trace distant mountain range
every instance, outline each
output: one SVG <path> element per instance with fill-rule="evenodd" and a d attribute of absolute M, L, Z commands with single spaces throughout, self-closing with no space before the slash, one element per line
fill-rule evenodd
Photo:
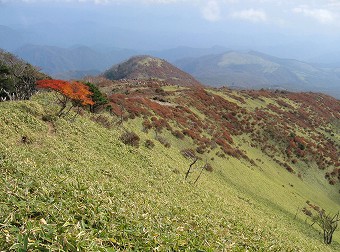
<path fill-rule="evenodd" d="M 16 55 L 36 66 L 40 67 L 42 71 L 56 78 L 67 79 L 79 79 L 89 75 L 97 75 L 103 72 L 113 65 L 139 54 L 146 54 L 164 59 L 191 75 L 204 84 L 215 86 L 227 86 L 237 88 L 261 88 L 284 89 L 296 91 L 310 91 L 326 93 L 340 98 L 340 67 L 337 67 L 335 57 L 330 64 L 326 64 L 328 56 L 314 58 L 313 62 L 320 60 L 320 64 L 314 63 L 308 63 L 292 59 L 283 59 L 253 51 L 246 52 L 230 51 L 225 47 L 200 48 L 180 47 L 159 51 L 136 51 L 128 49 L 113 48 L 101 46 L 91 47 L 80 45 L 69 48 L 64 48 L 52 46 L 32 45 L 25 45 L 14 51 Z"/>
<path fill-rule="evenodd" d="M 89 73 L 98 74 L 114 64 L 126 59 L 137 53 L 132 50 L 111 48 L 104 52 L 84 46 L 76 46 L 69 48 L 64 48 L 52 46 L 30 45 L 26 45 L 13 52 L 18 56 L 36 66 L 40 67 L 42 71 L 55 77 L 58 76 L 62 76 L 67 79 L 76 76 L 80 78 Z"/>
<path fill-rule="evenodd" d="M 56 78 L 68 79 L 75 78 L 81 78 L 89 74 L 95 75 L 106 70 L 113 65 L 121 62 L 135 55 L 151 55 L 156 57 L 163 58 L 170 62 L 174 62 L 183 58 L 194 57 L 199 57 L 204 55 L 223 52 L 227 50 L 226 48 L 217 46 L 210 48 L 199 48 L 181 47 L 160 51 L 136 51 L 132 50 L 101 46 L 88 47 L 83 45 L 74 46 L 70 48 L 66 48 L 50 46 L 27 44 L 14 51 L 14 53 L 23 59 L 40 68 L 44 72 L 51 75 Z"/>
<path fill-rule="evenodd" d="M 221 46 L 214 46 L 210 48 L 196 48 L 181 46 L 183 47 L 179 47 L 158 51 L 149 51 L 145 53 L 159 58 L 163 58 L 172 63 L 173 63 L 184 58 L 195 58 L 207 55 L 214 54 L 219 54 L 227 51 L 229 50 L 225 47 Z"/>
<path fill-rule="evenodd" d="M 260 88 L 283 89 L 298 91 L 314 91 L 327 93 L 335 96 L 340 97 L 340 69 L 334 68 L 323 68 L 307 63 L 292 59 L 283 59 L 252 51 L 248 52 L 242 52 L 230 51 L 225 53 L 212 55 L 203 56 L 198 58 L 189 58 L 176 61 L 175 65 L 192 75 L 204 84 L 215 86 L 225 86 L 241 88 Z"/>
<path fill-rule="evenodd" d="M 19 47 L 22 46 L 22 43 L 27 43 L 28 41 L 27 34 L 24 33 L 24 34 L 19 31 L 18 31 L 6 26 L 0 25 L 0 48 L 11 51 L 14 50 Z"/>

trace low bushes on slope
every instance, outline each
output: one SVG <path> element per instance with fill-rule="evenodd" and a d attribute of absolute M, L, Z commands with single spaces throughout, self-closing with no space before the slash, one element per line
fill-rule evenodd
<path fill-rule="evenodd" d="M 58 119 L 52 124 L 41 119 L 47 111 L 56 110 L 43 93 L 32 101 L 0 104 L 0 125 L 1 129 L 0 156 L 0 249 L 7 251 L 24 251 L 28 250 L 53 251 L 147 251 L 151 250 L 170 251 L 191 250 L 214 251 L 230 250 L 235 251 L 249 250 L 256 251 L 296 251 L 300 250 L 330 251 L 337 249 L 336 244 L 329 248 L 319 242 L 317 232 L 305 230 L 306 225 L 299 221 L 295 221 L 279 207 L 258 201 L 249 194 L 232 186 L 227 177 L 234 176 L 223 168 L 202 177 L 196 187 L 184 180 L 184 172 L 187 168 L 188 162 L 173 145 L 169 149 L 156 142 L 157 147 L 150 150 L 143 146 L 136 148 L 125 145 L 119 141 L 120 128 L 108 129 L 91 121 L 86 114 L 73 122 L 65 118 Z M 235 159 L 238 169 L 249 169 Z M 29 143 L 22 143 L 23 135 L 30 139 Z M 174 168 L 179 169 L 180 173 L 173 173 Z M 264 182 L 268 178 L 262 177 Z"/>

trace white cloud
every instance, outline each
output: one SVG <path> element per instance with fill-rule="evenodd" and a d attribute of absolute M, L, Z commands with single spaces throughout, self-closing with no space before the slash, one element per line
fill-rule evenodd
<path fill-rule="evenodd" d="M 316 20 L 321 23 L 325 24 L 329 23 L 333 23 L 336 19 L 336 15 L 329 10 L 325 9 L 312 9 L 306 6 L 301 6 L 293 9 L 293 12 L 302 14 L 307 17 L 310 17 Z"/>
<path fill-rule="evenodd" d="M 0 2 L 7 3 L 19 2 L 28 3 L 46 3 L 50 2 L 71 3 L 93 3 L 98 4 L 113 3 L 117 3 L 124 2 L 124 0 L 120 1 L 121 0 L 0 0 Z"/>
<path fill-rule="evenodd" d="M 205 19 L 212 22 L 219 21 L 217 20 L 221 19 L 221 14 L 220 7 L 218 3 L 218 1 L 208 1 L 206 5 L 202 8 L 202 14 Z"/>
<path fill-rule="evenodd" d="M 168 4 L 179 3 L 190 2 L 194 2 L 196 1 L 186 0 L 0 0 L 0 4 L 2 2 L 21 2 L 30 3 L 49 2 L 55 2 L 74 3 L 91 3 L 100 4 L 119 3 L 138 3 L 157 4 Z"/>
<path fill-rule="evenodd" d="M 248 9 L 247 10 L 237 11 L 231 14 L 231 17 L 235 19 L 246 20 L 246 21 L 257 22 L 263 22 L 267 21 L 267 16 L 266 12 L 262 10 Z"/>
<path fill-rule="evenodd" d="M 328 0 L 327 6 L 328 5 L 330 7 L 340 7 L 340 1 L 338 0 Z"/>
<path fill-rule="evenodd" d="M 181 0 L 145 0 L 142 2 L 146 3 L 150 3 L 163 4 L 167 4 L 178 3 L 183 2 L 187 2 L 189 1 Z"/>

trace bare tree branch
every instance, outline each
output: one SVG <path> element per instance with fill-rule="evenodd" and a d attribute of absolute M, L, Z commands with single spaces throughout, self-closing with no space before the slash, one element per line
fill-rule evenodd
<path fill-rule="evenodd" d="M 189 174 L 191 171 L 193 165 L 197 162 L 198 158 L 196 157 L 194 161 L 190 164 L 189 168 L 186 173 L 185 178 L 185 180 L 188 178 Z"/>
<path fill-rule="evenodd" d="M 201 169 L 200 173 L 194 182 L 195 185 L 197 181 L 198 181 L 202 174 L 204 169 L 206 168 L 206 163 Z"/>

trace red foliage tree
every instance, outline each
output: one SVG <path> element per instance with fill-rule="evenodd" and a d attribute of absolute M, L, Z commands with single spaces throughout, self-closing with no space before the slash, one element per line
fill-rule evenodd
<path fill-rule="evenodd" d="M 78 106 L 94 105 L 94 103 L 90 97 L 93 94 L 89 91 L 89 87 L 79 82 L 74 81 L 70 82 L 61 80 L 46 79 L 44 80 L 37 81 L 37 87 L 40 88 L 49 89 L 55 91 L 61 95 L 58 99 L 61 105 L 61 108 L 58 114 L 59 117 L 66 113 L 64 111 L 70 101 L 72 105 L 68 111 L 75 106 L 80 107 Z"/>

